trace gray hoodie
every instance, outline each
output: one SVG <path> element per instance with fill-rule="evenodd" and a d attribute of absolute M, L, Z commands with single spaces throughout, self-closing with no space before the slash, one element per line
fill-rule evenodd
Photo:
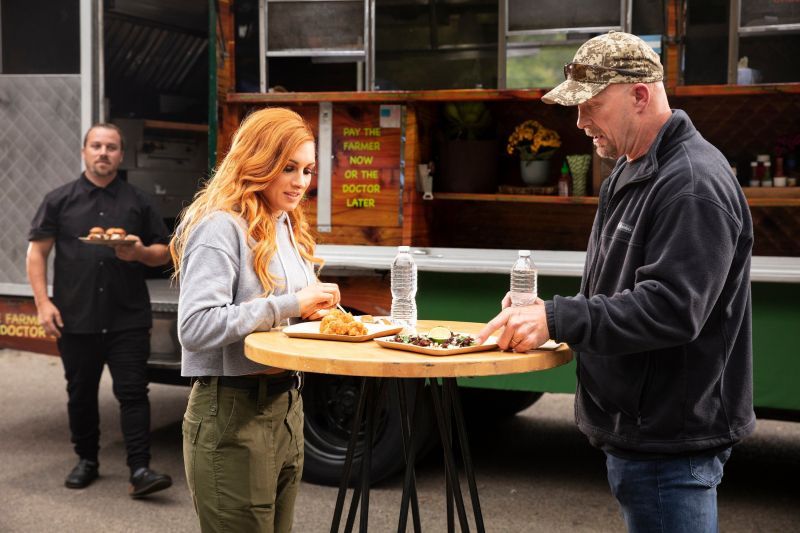
<path fill-rule="evenodd" d="M 178 335 L 182 348 L 182 376 L 234 376 L 260 372 L 268 368 L 246 358 L 243 351 L 245 337 L 255 331 L 266 331 L 300 315 L 299 305 L 295 292 L 316 280 L 309 265 L 299 254 L 291 232 L 291 224 L 285 212 L 279 217 L 277 225 L 277 250 L 268 268 L 279 283 L 268 297 L 262 297 L 264 289 L 253 267 L 252 252 L 245 229 L 246 225 L 242 219 L 231 214 L 219 211 L 211 214 L 197 225 L 189 236 L 182 258 L 178 315 Z"/>

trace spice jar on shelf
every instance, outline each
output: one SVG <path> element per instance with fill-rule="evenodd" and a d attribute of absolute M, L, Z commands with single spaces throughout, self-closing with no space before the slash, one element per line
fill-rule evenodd
<path fill-rule="evenodd" d="M 561 172 L 558 182 L 557 187 L 559 196 L 569 196 L 570 172 L 566 160 L 562 163 Z"/>
<path fill-rule="evenodd" d="M 783 158 L 779 156 L 775 158 L 775 170 L 773 180 L 773 186 L 778 187 L 785 187 L 787 184 L 787 178 L 784 172 Z"/>
<path fill-rule="evenodd" d="M 750 161 L 750 176 L 749 187 L 760 187 L 761 183 L 759 172 L 759 165 L 758 161 Z"/>
<path fill-rule="evenodd" d="M 771 168 L 771 161 L 766 161 L 762 163 L 763 167 L 761 182 L 761 187 L 773 187 L 773 182 Z"/>

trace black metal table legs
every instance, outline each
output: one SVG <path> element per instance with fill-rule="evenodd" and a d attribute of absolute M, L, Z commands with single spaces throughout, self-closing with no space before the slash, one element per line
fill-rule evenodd
<path fill-rule="evenodd" d="M 410 423 L 405 388 L 401 379 L 363 378 L 359 401 L 346 456 L 343 474 L 339 489 L 330 533 L 338 533 L 340 525 L 359 434 L 363 425 L 364 429 L 361 453 L 360 478 L 353 491 L 344 532 L 351 532 L 355 524 L 356 512 L 360 506 L 359 532 L 368 532 L 369 495 L 372 447 L 375 435 L 376 413 L 381 397 L 386 391 L 388 380 L 395 389 L 399 405 L 406 465 L 398 526 L 398 532 L 406 532 L 409 506 L 411 507 L 412 521 L 415 533 L 421 533 L 415 473 L 416 451 L 422 411 L 425 407 L 425 379 L 413 379 L 415 393 L 413 413 Z M 455 428 L 464 472 L 467 479 L 475 528 L 480 533 L 485 531 L 472 462 L 465 430 L 463 412 L 457 390 L 456 378 L 443 378 L 441 384 L 435 379 L 430 379 L 429 384 L 436 423 L 444 452 L 448 532 L 455 532 L 453 512 L 455 506 L 461 531 L 468 533 L 470 529 L 453 448 L 452 432 Z"/>
<path fill-rule="evenodd" d="M 485 531 L 471 456 L 469 449 L 464 422 L 463 412 L 457 389 L 457 383 L 455 378 L 443 378 L 441 388 L 436 380 L 430 380 L 430 385 L 437 424 L 443 446 L 447 486 L 448 511 L 448 532 L 454 531 L 451 498 L 454 502 L 462 532 L 470 532 L 464 501 L 461 492 L 460 479 L 456 465 L 452 442 L 452 433 L 450 425 L 450 419 L 452 414 L 453 427 L 457 433 L 464 471 L 467 478 L 476 530 L 480 533 Z"/>

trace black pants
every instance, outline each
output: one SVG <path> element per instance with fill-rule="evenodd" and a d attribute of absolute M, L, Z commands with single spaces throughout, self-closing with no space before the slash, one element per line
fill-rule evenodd
<path fill-rule="evenodd" d="M 79 457 L 97 462 L 100 434 L 99 425 L 98 390 L 104 364 L 108 365 L 113 381 L 113 392 L 120 405 L 121 426 L 127 453 L 127 464 L 133 473 L 136 468 L 149 466 L 150 454 L 150 412 L 146 366 L 150 348 L 149 329 L 136 329 L 102 334 L 62 334 L 58 344 L 67 382 L 69 424 L 75 451 Z"/>

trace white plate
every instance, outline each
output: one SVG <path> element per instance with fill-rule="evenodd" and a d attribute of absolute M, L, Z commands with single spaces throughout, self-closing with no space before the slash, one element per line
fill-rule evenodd
<path fill-rule="evenodd" d="M 364 323 L 367 329 L 367 334 L 355 336 L 327 334 L 320 333 L 320 321 L 298 323 L 284 328 L 281 331 L 290 337 L 314 339 L 329 340 L 348 342 L 361 342 L 384 336 L 393 335 L 402 331 L 403 327 L 391 324 L 379 323 Z"/>
<path fill-rule="evenodd" d="M 86 237 L 80 237 L 79 240 L 87 244 L 100 245 L 109 246 L 113 247 L 116 246 L 122 246 L 133 245 L 136 241 L 132 240 L 122 239 L 90 239 Z"/>

